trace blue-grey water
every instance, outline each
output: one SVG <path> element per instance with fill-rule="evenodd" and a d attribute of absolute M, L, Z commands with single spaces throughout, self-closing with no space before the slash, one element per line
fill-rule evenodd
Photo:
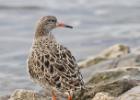
<path fill-rule="evenodd" d="M 14 89 L 24 88 L 40 90 L 41 88 L 30 81 L 28 75 L 26 71 L 26 61 L 27 57 L 32 41 L 34 34 L 35 26 L 36 22 L 41 16 L 48 15 L 52 15 L 57 16 L 58 20 L 74 26 L 74 30 L 66 29 L 57 29 L 52 32 L 60 43 L 61 43 L 70 49 L 77 59 L 78 60 L 84 59 L 88 56 L 95 55 L 100 52 L 104 49 L 114 44 L 119 43 L 123 43 L 135 48 L 139 46 L 140 42 L 140 0 L 0 0 L 0 95 L 10 94 Z"/>

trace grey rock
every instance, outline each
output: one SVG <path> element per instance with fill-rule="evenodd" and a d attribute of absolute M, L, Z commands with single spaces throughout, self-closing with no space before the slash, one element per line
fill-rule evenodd
<path fill-rule="evenodd" d="M 99 92 L 99 94 L 98 92 L 92 100 L 115 100 L 115 97 L 112 96 L 105 92 Z"/>
<path fill-rule="evenodd" d="M 87 82 L 86 87 L 87 87 L 86 90 L 80 92 L 75 95 L 75 99 L 80 100 L 90 100 L 94 97 L 96 93 L 101 92 L 106 92 L 110 94 L 112 96 L 116 97 L 122 94 L 132 88 L 138 85 L 139 85 L 140 75 L 140 68 L 138 67 L 126 67 L 122 68 L 116 68 L 104 71 L 97 72 L 97 73 L 93 75 L 91 79 Z"/>
<path fill-rule="evenodd" d="M 78 64 L 81 68 L 88 67 L 92 65 L 94 65 L 106 60 L 107 60 L 120 57 L 127 55 L 129 52 L 130 54 L 130 48 L 128 46 L 120 44 L 116 44 L 116 45 L 110 47 L 106 49 L 98 55 L 94 57 L 95 56 L 91 57 L 88 57 L 87 59 L 80 62 Z"/>
<path fill-rule="evenodd" d="M 39 94 L 32 90 L 31 90 L 18 89 L 14 91 L 11 95 L 9 100 L 52 100 L 48 97 L 45 97 Z"/>
<path fill-rule="evenodd" d="M 81 69 L 81 71 L 83 75 L 85 82 L 86 82 L 93 77 L 93 75 L 99 72 L 104 72 L 104 71 L 116 68 L 120 68 L 131 67 L 129 68 L 136 67 L 140 67 L 140 54 L 129 54 L 127 55 L 122 57 L 109 60 L 102 62 L 101 62 L 98 64 L 90 66 L 91 67 Z"/>
<path fill-rule="evenodd" d="M 11 95 L 9 99 L 5 99 L 8 100 L 52 100 L 52 96 L 51 98 L 52 94 L 51 96 L 49 89 L 48 91 L 46 90 L 47 91 L 42 91 L 38 92 L 31 90 L 20 89 L 16 89 Z M 60 94 L 56 93 L 57 99 L 58 100 L 65 100 L 66 98 L 66 97 L 64 94 Z"/>
<path fill-rule="evenodd" d="M 138 87 L 135 87 L 131 89 L 125 93 L 121 95 L 121 96 L 116 99 L 117 100 L 140 100 L 140 86 L 136 86 Z"/>
<path fill-rule="evenodd" d="M 10 97 L 10 95 L 4 95 L 6 96 L 2 96 L 1 95 L 0 100 L 8 100 Z"/>

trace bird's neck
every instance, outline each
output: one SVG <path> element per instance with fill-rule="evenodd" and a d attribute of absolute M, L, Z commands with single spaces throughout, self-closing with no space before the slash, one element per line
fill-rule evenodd
<path fill-rule="evenodd" d="M 48 36 L 50 33 L 50 31 L 46 30 L 44 26 L 42 25 L 38 25 L 35 32 L 35 38 L 43 37 L 44 36 Z"/>

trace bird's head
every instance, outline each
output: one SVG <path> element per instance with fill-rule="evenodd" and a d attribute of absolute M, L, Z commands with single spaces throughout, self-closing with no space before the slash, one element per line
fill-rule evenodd
<path fill-rule="evenodd" d="M 49 33 L 52 29 L 59 27 L 72 28 L 74 28 L 72 26 L 64 24 L 64 23 L 57 22 L 57 18 L 53 16 L 45 16 L 41 18 L 38 23 L 39 26 L 38 27 L 44 28 L 42 29 Z"/>

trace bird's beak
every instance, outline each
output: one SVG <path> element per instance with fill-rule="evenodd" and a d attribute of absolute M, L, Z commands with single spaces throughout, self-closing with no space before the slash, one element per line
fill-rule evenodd
<path fill-rule="evenodd" d="M 58 23 L 57 22 L 56 27 L 60 27 L 71 28 L 72 30 L 73 27 L 69 25 L 67 25 L 63 23 Z"/>

